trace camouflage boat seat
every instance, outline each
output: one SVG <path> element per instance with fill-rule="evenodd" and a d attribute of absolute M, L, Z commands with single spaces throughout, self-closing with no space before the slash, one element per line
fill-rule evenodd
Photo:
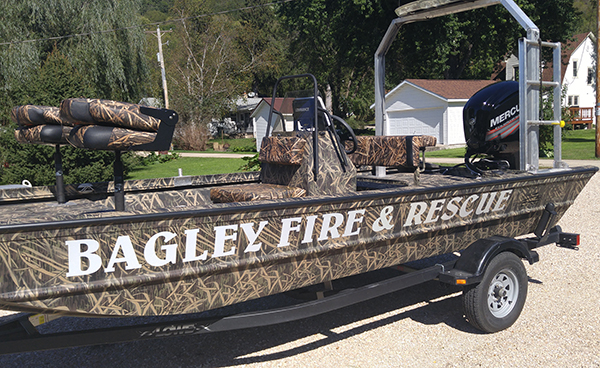
<path fill-rule="evenodd" d="M 250 201 L 301 197 L 306 194 L 306 190 L 301 188 L 290 186 L 283 183 L 278 183 L 276 180 L 271 183 L 265 182 L 254 184 L 225 186 L 211 189 L 210 196 L 211 200 L 215 203 L 224 203 L 244 201 Z M 297 169 L 301 165 L 306 144 L 306 140 L 298 137 L 271 137 L 263 137 L 263 141 L 258 159 L 264 164 L 268 164 L 286 166 Z"/>
<path fill-rule="evenodd" d="M 156 109 L 134 104 L 98 99 L 70 98 L 63 101 L 60 108 L 61 114 L 74 123 L 74 127 L 67 138 L 70 144 L 76 147 L 95 150 L 111 150 L 115 152 L 114 173 L 114 192 L 115 210 L 120 211 L 125 211 L 123 167 L 121 159 L 121 151 L 164 151 L 169 149 L 178 117 L 174 110 Z"/>
<path fill-rule="evenodd" d="M 155 109 L 135 104 L 96 99 L 73 98 L 64 100 L 61 104 L 61 114 L 74 123 L 74 128 L 67 139 L 75 147 L 98 150 L 127 151 L 133 150 L 138 151 L 160 151 L 169 149 L 178 115 L 171 110 Z"/>
<path fill-rule="evenodd" d="M 15 138 L 19 143 L 32 144 L 48 144 L 52 145 L 63 144 L 68 144 L 67 138 L 73 128 L 73 123 L 61 116 L 59 108 L 54 107 L 31 105 L 15 106 L 11 111 L 11 118 L 19 125 L 15 132 Z"/>
<path fill-rule="evenodd" d="M 355 166 L 363 165 L 396 167 L 417 168 L 421 163 L 420 152 L 425 150 L 426 147 L 436 145 L 436 138 L 432 136 L 420 135 L 422 136 L 358 136 L 358 149 L 352 154 L 348 156 Z"/>
<path fill-rule="evenodd" d="M 59 108 L 54 107 L 31 105 L 15 106 L 11 111 L 11 117 L 18 125 L 14 133 L 16 140 L 20 143 L 54 145 L 55 149 L 54 155 L 56 179 L 56 198 L 59 203 L 64 203 L 66 202 L 62 169 L 62 157 L 60 151 L 60 145 L 68 144 L 67 138 L 73 129 L 73 123 L 67 119 L 61 116 Z"/>
<path fill-rule="evenodd" d="M 301 197 L 305 196 L 346 194 L 356 190 L 356 169 L 349 161 L 345 165 L 340 162 L 339 155 L 345 152 L 336 152 L 335 145 L 328 134 L 320 134 L 318 139 L 319 151 L 318 170 L 314 170 L 313 137 L 311 133 L 294 133 L 288 136 L 282 134 L 263 138 L 259 158 L 261 162 L 261 169 L 260 184 L 226 186 L 211 189 L 211 200 L 218 203 L 242 201 Z"/>
<path fill-rule="evenodd" d="M 247 201 L 251 201 L 288 198 L 303 197 L 306 193 L 305 189 L 291 187 L 282 185 L 259 183 L 229 186 L 211 189 L 210 196 L 211 200 L 215 203 L 225 203 Z"/>

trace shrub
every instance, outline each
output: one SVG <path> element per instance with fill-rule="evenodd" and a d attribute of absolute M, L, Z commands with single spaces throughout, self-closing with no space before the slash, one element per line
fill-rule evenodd
<path fill-rule="evenodd" d="M 247 162 L 239 168 L 240 170 L 245 171 L 256 171 L 260 170 L 260 168 L 259 153 L 254 154 L 256 155 L 241 158 Z"/>
<path fill-rule="evenodd" d="M 54 147 L 34 144 L 19 144 L 14 137 L 14 124 L 2 128 L 0 135 L 0 158 L 1 162 L 0 171 L 0 184 L 17 184 L 26 179 L 34 185 L 55 185 Z M 110 151 L 98 151 L 86 150 L 63 145 L 60 149 L 62 157 L 64 180 L 66 184 L 97 182 L 113 180 L 113 173 L 114 153 Z M 128 151 L 122 155 L 123 167 L 125 176 L 133 168 L 141 163 L 139 158 Z"/>
<path fill-rule="evenodd" d="M 173 140 L 173 144 L 176 149 L 187 150 L 205 151 L 207 147 L 207 143 L 209 139 L 208 129 L 202 124 L 194 122 L 190 122 L 185 124 L 180 125 L 176 128 Z"/>
<path fill-rule="evenodd" d="M 234 152 L 256 152 L 256 145 L 244 145 L 246 146 L 241 146 L 233 147 L 230 149 Z"/>

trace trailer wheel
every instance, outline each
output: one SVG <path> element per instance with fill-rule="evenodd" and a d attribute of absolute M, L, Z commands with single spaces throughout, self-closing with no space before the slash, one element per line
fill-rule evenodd
<path fill-rule="evenodd" d="M 476 328 L 489 333 L 500 331 L 510 327 L 518 318 L 523 308 L 526 299 L 528 282 L 526 270 L 520 258 L 511 252 L 502 252 L 493 258 L 486 270 L 480 284 L 467 286 L 463 292 L 463 303 L 467 320 Z"/>

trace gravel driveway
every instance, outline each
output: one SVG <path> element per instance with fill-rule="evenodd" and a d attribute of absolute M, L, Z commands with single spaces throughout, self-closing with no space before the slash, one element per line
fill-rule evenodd
<path fill-rule="evenodd" d="M 595 175 L 560 223 L 565 231 L 581 233 L 582 245 L 579 251 L 558 248 L 552 245 L 539 249 L 540 262 L 531 266 L 526 265 L 530 279 L 528 298 L 523 312 L 516 324 L 507 330 L 493 334 L 482 334 L 470 326 L 462 317 L 460 291 L 432 282 L 310 319 L 268 327 L 199 336 L 193 336 L 4 356 L 0 357 L 0 367 L 38 367 L 42 366 L 79 367 L 226 367 L 230 366 L 267 367 L 578 367 L 600 367 L 600 294 L 597 289 L 600 275 L 600 175 Z M 91 325 L 102 326 L 102 320 L 92 320 Z M 54 324 L 69 323 L 59 319 Z"/>

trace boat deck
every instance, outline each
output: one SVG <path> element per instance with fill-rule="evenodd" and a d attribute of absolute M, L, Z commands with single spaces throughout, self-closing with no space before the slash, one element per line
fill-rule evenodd
<path fill-rule="evenodd" d="M 112 192 L 112 182 L 101 185 L 103 194 L 96 187 L 96 192 L 86 198 L 74 198 L 61 205 L 54 200 L 53 187 L 4 189 L 0 201 L 0 226 L 4 226 L 74 220 L 128 216 L 142 214 L 200 210 L 204 209 L 244 205 L 244 203 L 213 204 L 209 195 L 210 187 L 230 183 L 241 184 L 258 182 L 258 173 L 231 174 L 191 177 L 178 177 L 163 179 L 152 179 L 126 182 L 126 211 L 115 211 L 113 197 L 106 194 Z M 531 176 L 529 173 L 514 171 L 498 174 L 490 173 L 478 178 L 456 175 L 444 175 L 440 172 L 429 173 L 391 172 L 385 177 L 376 177 L 367 172 L 360 173 L 357 178 L 357 192 L 351 194 L 358 195 L 376 192 L 396 192 L 400 193 L 421 188 L 440 188 L 444 187 Z"/>

